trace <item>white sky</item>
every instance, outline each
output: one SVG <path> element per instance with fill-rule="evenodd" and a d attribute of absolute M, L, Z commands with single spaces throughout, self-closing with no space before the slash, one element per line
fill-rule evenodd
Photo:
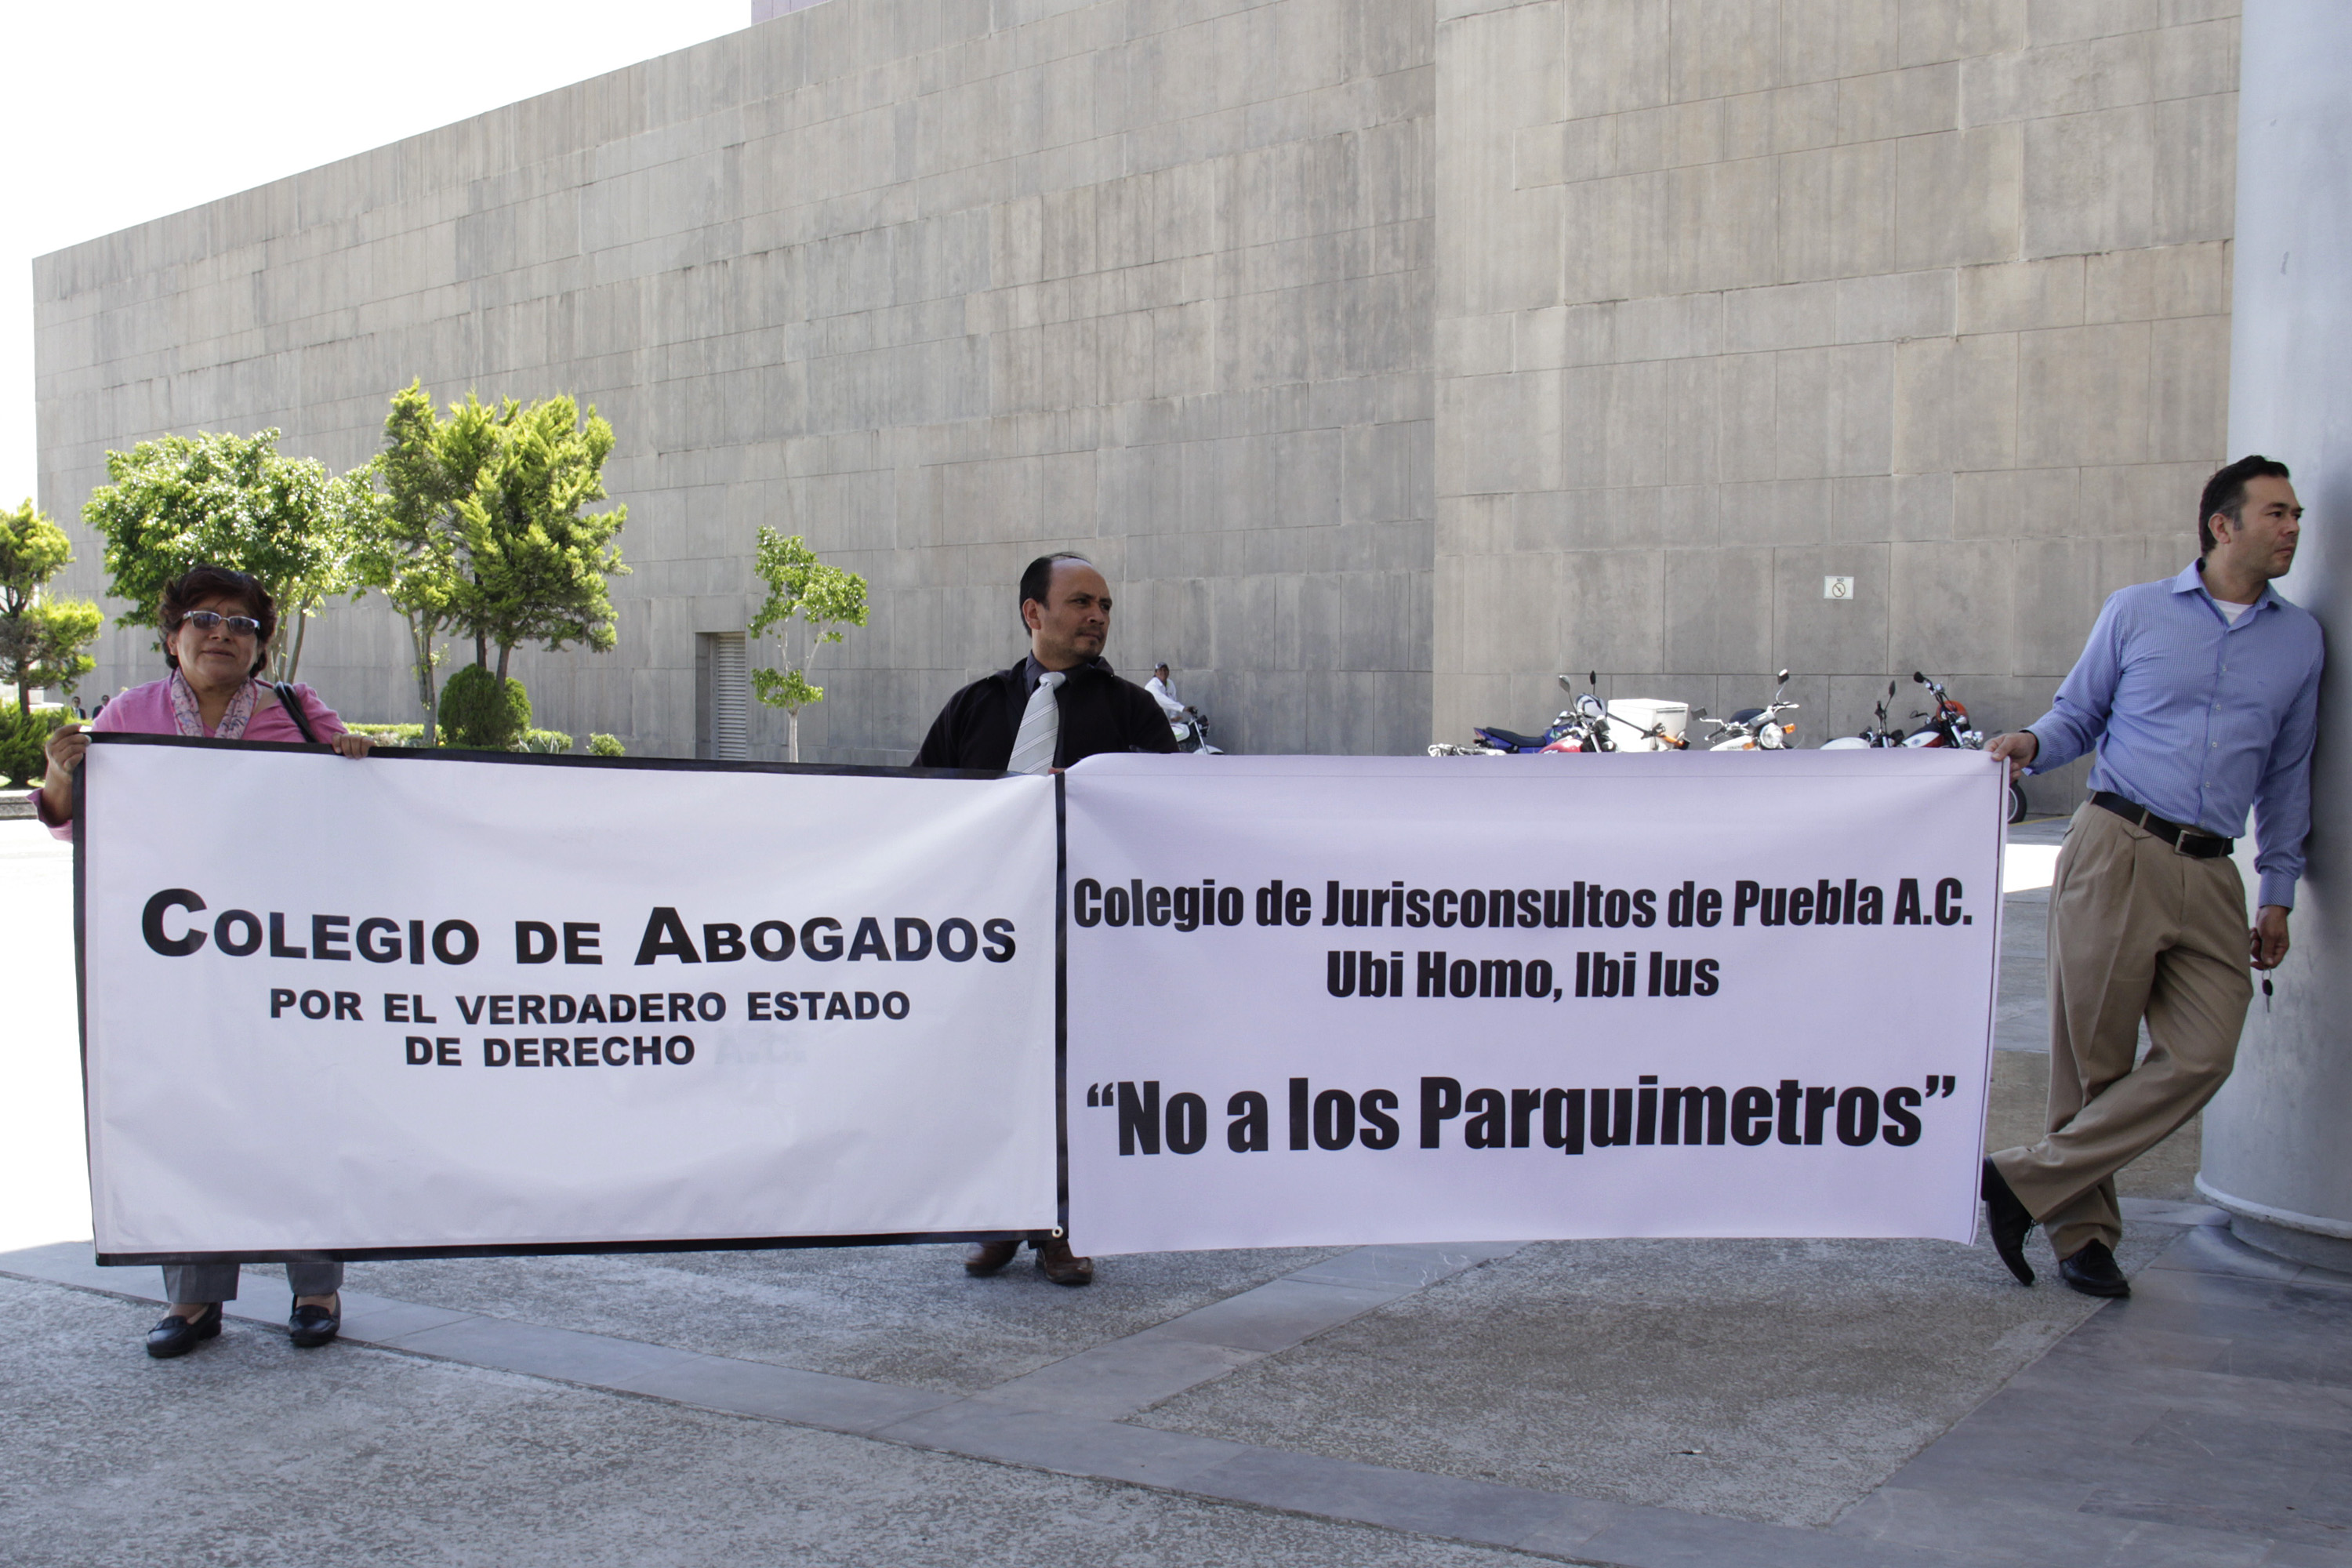
<path fill-rule="evenodd" d="M 0 0 L 0 46 L 11 153 L 0 162 L 0 507 L 37 493 L 31 258 L 748 26 L 751 0 Z M 80 498 L 51 498 L 71 509 Z"/>

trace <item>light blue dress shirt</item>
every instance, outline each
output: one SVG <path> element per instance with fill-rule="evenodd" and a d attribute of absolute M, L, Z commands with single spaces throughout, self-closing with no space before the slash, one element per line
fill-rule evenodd
<path fill-rule="evenodd" d="M 2040 744 L 2032 771 L 2053 771 L 2096 747 L 2089 787 L 2120 794 L 2164 818 L 2231 839 L 2243 834 L 2251 806 L 2257 823 L 2259 904 L 2292 907 L 2310 820 L 2309 773 L 2325 643 L 2317 619 L 2269 589 L 2232 624 L 2203 587 L 2200 561 L 2169 580 L 2125 588 L 2107 598 L 2079 660 L 2056 694 L 2052 711 L 2030 726 Z"/>

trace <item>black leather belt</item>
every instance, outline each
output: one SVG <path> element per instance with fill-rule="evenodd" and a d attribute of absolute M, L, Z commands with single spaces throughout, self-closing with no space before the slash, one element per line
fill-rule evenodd
<path fill-rule="evenodd" d="M 2234 847 L 2234 840 L 2207 834 L 2160 817 L 2117 793 L 2105 791 L 2093 793 L 2092 803 L 2135 824 L 2174 847 L 2179 853 L 2205 859 L 2231 855 Z"/>

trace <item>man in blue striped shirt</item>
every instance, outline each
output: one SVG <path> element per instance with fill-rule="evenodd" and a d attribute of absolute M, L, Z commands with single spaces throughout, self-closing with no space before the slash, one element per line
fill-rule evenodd
<path fill-rule="evenodd" d="M 2171 580 L 2129 587 L 2110 596 L 2047 715 L 1987 748 L 2017 770 L 2051 771 L 2096 748 L 2088 802 L 2071 823 L 2052 886 L 2048 937 L 2052 1037 L 2048 1133 L 2038 1144 L 1998 1152 L 1985 1162 L 1983 1184 L 1993 1243 L 2021 1282 L 2034 1280 L 2022 1244 L 2035 1223 L 2045 1226 L 2066 1283 L 2089 1295 L 2129 1294 L 2112 1251 L 2122 1237 L 2113 1175 L 2201 1110 L 2230 1073 L 2252 988 L 2248 968 L 2272 969 L 2284 958 L 2310 815 L 2309 775 L 2324 648 L 2319 623 L 2269 586 L 2293 565 L 2302 515 L 2285 465 L 2255 455 L 2217 471 L 2200 502 L 2200 558 Z M 2250 928 L 2232 849 L 2252 808 L 2258 843 L 2259 910 Z M 2134 1063 L 2142 1018 L 2152 1044 L 2145 1062 Z"/>

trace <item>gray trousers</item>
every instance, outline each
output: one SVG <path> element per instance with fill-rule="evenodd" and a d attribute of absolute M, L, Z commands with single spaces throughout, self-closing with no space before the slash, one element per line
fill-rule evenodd
<path fill-rule="evenodd" d="M 240 1268 L 235 1262 L 162 1266 L 167 1299 L 171 1304 L 206 1304 L 237 1300 Z M 293 1296 L 331 1295 L 340 1291 L 345 1268 L 341 1262 L 287 1261 L 284 1267 Z"/>

